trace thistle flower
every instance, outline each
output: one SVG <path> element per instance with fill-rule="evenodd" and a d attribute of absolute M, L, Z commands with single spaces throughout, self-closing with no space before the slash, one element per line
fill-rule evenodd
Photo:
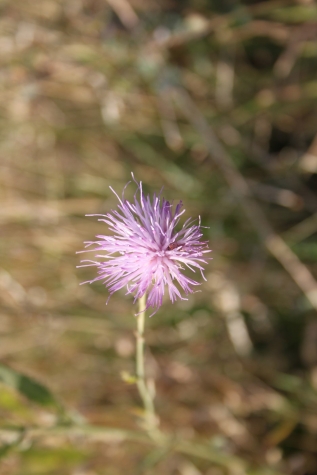
<path fill-rule="evenodd" d="M 162 304 L 164 292 L 167 287 L 171 301 L 175 303 L 176 299 L 188 300 L 181 295 L 181 288 L 186 295 L 194 291 L 192 287 L 200 284 L 196 281 L 188 277 L 182 272 L 185 266 L 194 271 L 199 270 L 205 280 L 203 264 L 207 264 L 204 254 L 210 252 L 207 241 L 201 241 L 202 235 L 201 231 L 200 218 L 197 225 L 191 218 L 185 222 L 180 230 L 176 229 L 181 216 L 186 211 L 181 209 L 183 205 L 181 201 L 177 204 L 174 212 L 172 203 L 154 194 L 153 198 L 143 195 L 142 182 L 138 183 L 132 174 L 133 179 L 137 185 L 137 191 L 134 197 L 134 201 L 130 202 L 124 198 L 124 188 L 121 199 L 114 190 L 110 188 L 119 200 L 118 209 L 112 211 L 105 215 L 93 214 L 87 216 L 99 216 L 98 220 L 106 223 L 113 236 L 97 235 L 98 240 L 85 242 L 85 250 L 79 252 L 105 252 L 95 256 L 96 260 L 83 260 L 80 267 L 91 266 L 97 266 L 98 276 L 84 283 L 92 283 L 101 279 L 109 290 L 110 296 L 118 290 L 125 287 L 128 294 L 134 294 L 134 302 L 146 293 L 147 297 L 145 310 L 151 307 L 155 310 L 152 315 L 157 311 Z"/>

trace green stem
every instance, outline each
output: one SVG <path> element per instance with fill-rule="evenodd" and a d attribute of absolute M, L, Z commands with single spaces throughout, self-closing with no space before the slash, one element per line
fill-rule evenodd
<path fill-rule="evenodd" d="M 157 418 L 155 412 L 153 399 L 152 395 L 145 378 L 144 353 L 144 337 L 145 315 L 145 311 L 144 311 L 146 304 L 146 294 L 139 299 L 139 312 L 143 312 L 137 315 L 136 351 L 136 366 L 137 386 L 144 408 L 145 412 L 145 416 L 147 427 L 151 431 L 155 430 L 157 423 Z"/>

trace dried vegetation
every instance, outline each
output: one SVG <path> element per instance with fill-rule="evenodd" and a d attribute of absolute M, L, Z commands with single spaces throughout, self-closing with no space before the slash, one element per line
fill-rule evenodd
<path fill-rule="evenodd" d="M 317 240 L 317 79 L 317 8 L 314 0 L 257 1 L 54 0 L 0 0 L 0 223 L 1 227 L 0 314 L 0 404 L 1 426 L 0 466 L 2 475 L 120 475 L 127 469 L 131 474 L 212 475 L 314 475 L 317 471 Z M 140 426 L 141 417 L 137 392 L 119 374 L 134 371 L 134 320 L 131 300 L 122 293 L 112 297 L 107 307 L 103 286 L 78 286 L 92 271 L 75 270 L 82 243 L 103 232 L 104 226 L 84 213 L 104 212 L 116 204 L 108 185 L 120 191 L 133 170 L 149 192 L 163 188 L 167 197 L 185 201 L 187 216 L 201 214 L 214 256 L 203 291 L 192 296 L 188 302 L 172 306 L 169 302 L 147 323 L 148 375 L 156 383 L 156 404 L 167 439 L 161 447 L 150 441 Z"/>

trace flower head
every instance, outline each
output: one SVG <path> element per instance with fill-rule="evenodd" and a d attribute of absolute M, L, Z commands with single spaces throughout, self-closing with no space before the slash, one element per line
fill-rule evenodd
<path fill-rule="evenodd" d="M 83 283 L 91 283 L 102 280 L 108 289 L 111 295 L 116 291 L 125 287 L 128 294 L 134 294 L 134 302 L 146 293 L 147 297 L 145 310 L 152 306 L 155 310 L 154 314 L 162 304 L 164 293 L 166 286 L 172 303 L 177 299 L 186 300 L 181 294 L 182 289 L 186 295 L 193 292 L 193 287 L 200 283 L 188 277 L 182 272 L 185 266 L 194 271 L 199 270 L 205 280 L 203 264 L 207 264 L 204 254 L 210 252 L 207 241 L 201 241 L 202 236 L 200 221 L 196 225 L 191 218 L 185 222 L 180 230 L 176 230 L 181 216 L 184 212 L 181 200 L 173 210 L 173 205 L 168 201 L 154 194 L 153 198 L 143 195 L 142 182 L 138 183 L 134 179 L 138 188 L 133 202 L 126 201 L 123 190 L 122 199 L 111 189 L 116 195 L 119 201 L 118 208 L 105 215 L 87 215 L 99 217 L 99 221 L 105 222 L 113 235 L 100 235 L 96 236 L 98 240 L 85 242 L 85 250 L 80 252 L 96 251 L 104 253 L 95 255 L 96 260 L 84 260 L 81 267 L 87 266 L 96 266 L 99 274 L 93 279 Z"/>

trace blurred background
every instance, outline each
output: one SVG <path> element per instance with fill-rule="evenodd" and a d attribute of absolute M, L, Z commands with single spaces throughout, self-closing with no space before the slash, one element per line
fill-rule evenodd
<path fill-rule="evenodd" d="M 0 475 L 115 475 L 120 474 L 209 475 L 280 474 L 313 475 L 317 473 L 317 134 L 317 4 L 312 0 L 266 1 L 212 0 L 0 0 L 0 219 L 1 227 L 0 300 L 0 417 Z M 164 197 L 185 202 L 186 218 L 200 215 L 213 253 L 201 291 L 173 305 L 167 300 L 156 315 L 146 321 L 147 373 L 156 383 L 156 405 L 163 431 L 172 435 L 171 445 L 162 449 L 140 440 L 140 401 L 135 387 L 122 379 L 121 372 L 134 373 L 134 326 L 132 299 L 119 292 L 105 305 L 109 294 L 101 284 L 78 286 L 95 275 L 95 268 L 76 269 L 84 242 L 106 232 L 105 225 L 84 214 L 107 212 L 118 204 L 108 185 L 120 194 L 132 171 L 148 193 L 158 192 L 164 185 Z M 92 425 L 86 435 L 71 435 L 71 426 L 79 423 Z M 174 450 L 175 440 L 187 441 L 192 450 Z M 131 198 L 136 188 L 132 183 L 125 192 Z M 116 430 L 127 431 L 126 441 Z M 105 431 L 100 439 L 96 426 Z"/>

